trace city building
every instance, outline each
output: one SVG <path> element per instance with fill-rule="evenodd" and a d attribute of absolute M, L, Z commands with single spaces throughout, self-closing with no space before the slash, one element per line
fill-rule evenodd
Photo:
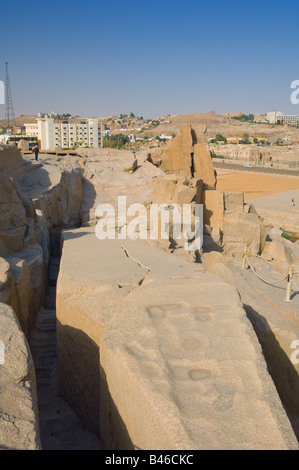
<path fill-rule="evenodd" d="M 276 116 L 276 121 L 278 124 L 282 124 L 286 123 L 290 125 L 297 126 L 299 122 L 299 116 L 295 115 L 287 115 L 283 113 L 279 112 L 278 112 Z"/>
<path fill-rule="evenodd" d="M 266 115 L 264 114 L 255 114 L 254 117 L 254 121 L 257 122 L 265 122 L 266 120 Z"/>
<path fill-rule="evenodd" d="M 101 147 L 102 141 L 102 126 L 99 126 L 98 119 L 94 118 L 85 119 L 78 122 L 71 122 L 67 121 L 59 122 L 55 122 L 53 117 L 47 116 L 37 118 L 37 123 L 25 124 L 25 134 L 28 136 L 37 137 L 40 142 L 41 150 L 53 150 L 56 148 L 72 148 L 82 146 L 96 148 Z"/>
<path fill-rule="evenodd" d="M 276 123 L 276 112 L 274 111 L 270 111 L 272 112 L 267 112 L 266 115 L 266 121 L 270 122 L 268 123 L 274 123 L 272 124 Z"/>
<path fill-rule="evenodd" d="M 36 137 L 38 138 L 38 126 L 37 121 L 36 123 L 32 123 L 24 124 L 25 129 L 25 133 L 27 136 Z"/>
<path fill-rule="evenodd" d="M 295 126 L 299 125 L 299 116 L 295 115 L 287 115 L 281 112 L 270 111 L 272 112 L 267 112 L 266 117 L 266 121 L 273 124 L 285 124 L 285 123 L 290 125 Z"/>

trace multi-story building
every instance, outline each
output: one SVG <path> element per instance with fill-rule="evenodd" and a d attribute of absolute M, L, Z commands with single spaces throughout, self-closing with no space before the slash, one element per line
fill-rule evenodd
<path fill-rule="evenodd" d="M 282 124 L 286 123 L 290 125 L 297 126 L 299 122 L 299 116 L 295 115 L 287 115 L 283 113 L 279 112 L 278 112 L 276 116 L 276 121 L 278 124 Z"/>
<path fill-rule="evenodd" d="M 299 116 L 295 115 L 287 115 L 281 112 L 280 112 L 270 111 L 272 112 L 267 112 L 266 116 L 266 120 L 270 123 L 277 124 L 282 124 L 286 123 L 290 125 L 296 126 L 299 125 Z"/>
<path fill-rule="evenodd" d="M 25 133 L 27 136 L 36 137 L 38 138 L 38 124 L 36 123 L 27 123 L 29 124 L 24 124 L 25 128 Z"/>
<path fill-rule="evenodd" d="M 270 122 L 268 123 L 274 123 L 272 124 L 276 123 L 276 112 L 274 111 L 270 111 L 272 112 L 267 112 L 266 115 L 266 121 Z"/>
<path fill-rule="evenodd" d="M 47 115 L 47 116 L 37 118 L 37 124 L 25 124 L 25 129 L 26 135 L 37 137 L 41 144 L 41 150 L 53 150 L 56 148 L 70 148 L 81 146 L 86 146 L 94 148 L 100 147 L 102 142 L 102 130 L 98 123 L 98 119 L 94 118 L 83 120 L 79 122 L 73 122 L 63 121 L 62 123 L 54 122 L 53 118 Z"/>

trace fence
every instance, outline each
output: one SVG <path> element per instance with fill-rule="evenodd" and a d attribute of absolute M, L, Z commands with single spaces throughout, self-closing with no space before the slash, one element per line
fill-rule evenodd
<path fill-rule="evenodd" d="M 283 283 L 281 282 L 287 281 L 286 290 L 286 295 L 284 301 L 287 302 L 292 302 L 291 298 L 292 288 L 292 282 L 298 292 L 297 286 L 294 280 L 294 276 L 299 276 L 299 273 L 294 271 L 294 266 L 289 266 L 287 274 L 282 278 L 277 281 L 267 280 L 258 274 L 255 269 L 250 262 L 247 255 L 247 245 L 244 246 L 242 265 L 242 269 L 246 269 L 250 268 L 255 275 L 263 282 L 274 287 L 278 284 Z"/>

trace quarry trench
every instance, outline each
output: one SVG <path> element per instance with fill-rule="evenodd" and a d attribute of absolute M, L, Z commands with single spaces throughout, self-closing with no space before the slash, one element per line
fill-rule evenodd
<path fill-rule="evenodd" d="M 101 450 L 106 449 L 102 441 L 83 424 L 77 414 L 59 393 L 58 361 L 56 327 L 56 288 L 61 256 L 61 228 L 56 228 L 51 230 L 50 243 L 50 255 L 48 267 L 48 273 L 45 304 L 37 316 L 35 327 L 31 333 L 29 341 L 35 366 L 37 386 L 39 416 L 41 440 L 43 450 Z M 264 347 L 266 333 L 262 331 L 258 321 L 259 314 L 250 305 L 242 304 L 255 332 L 262 346 L 264 356 L 271 376 L 277 389 L 284 407 L 298 439 L 299 438 L 297 414 L 297 410 L 293 410 L 288 401 L 287 392 L 284 391 L 284 386 L 279 379 L 279 368 L 275 365 L 281 362 L 283 354 L 278 348 L 274 348 L 274 338 L 269 347 L 271 351 Z M 131 257 L 130 253 L 122 246 L 126 256 L 139 264 L 137 260 Z M 284 363 L 283 366 L 289 375 L 289 364 Z M 146 266 L 147 271 L 151 269 Z"/>
<path fill-rule="evenodd" d="M 103 446 L 99 439 L 84 426 L 69 405 L 60 395 L 59 390 L 56 324 L 56 288 L 61 254 L 60 241 L 61 229 L 52 229 L 50 237 L 50 257 L 48 267 L 48 277 L 45 304 L 37 316 L 35 326 L 30 334 L 29 343 L 35 367 L 41 442 L 43 450 L 103 450 Z"/>
<path fill-rule="evenodd" d="M 65 399 L 61 396 L 59 390 L 56 315 L 56 288 L 61 256 L 61 228 L 53 228 L 50 235 L 50 256 L 49 260 L 45 302 L 44 306 L 37 315 L 35 326 L 30 334 L 29 343 L 35 366 L 41 441 L 43 450 L 104 450 L 105 446 L 99 438 L 83 424 L 78 415 Z M 243 303 L 243 307 L 262 346 L 264 357 L 270 373 L 297 438 L 299 441 L 299 433 L 297 412 L 289 402 L 288 393 L 285 389 L 285 384 L 281 383 L 279 376 L 279 368 L 275 366 L 281 362 L 284 356 L 280 348 L 274 347 L 275 340 L 274 338 L 269 347 L 264 347 L 264 343 L 267 343 L 265 335 L 258 320 L 259 315 L 250 304 Z M 122 246 L 126 256 L 138 264 L 140 263 Z M 289 375 L 289 364 L 284 361 L 283 367 Z M 149 272 L 150 268 L 143 266 Z M 269 336 L 269 324 L 267 336 Z M 294 383 L 294 378 L 290 381 Z"/>
<path fill-rule="evenodd" d="M 58 225 L 62 222 L 53 218 L 49 209 L 49 221 L 56 227 L 51 230 L 50 239 L 50 256 L 49 260 L 45 302 L 43 307 L 37 315 L 35 326 L 31 331 L 29 341 L 36 372 L 38 402 L 40 429 L 42 448 L 46 450 L 103 450 L 105 447 L 101 440 L 92 431 L 90 416 L 81 420 L 80 407 L 86 398 L 79 389 L 75 372 L 73 377 L 77 392 L 69 395 L 60 390 L 59 379 L 63 386 L 63 379 L 58 377 L 58 358 L 68 364 L 57 349 L 57 324 L 56 307 L 56 288 L 61 256 L 61 234 L 62 228 Z M 244 309 L 252 325 L 251 326 L 262 346 L 264 358 L 283 405 L 286 410 L 298 439 L 299 438 L 298 425 L 296 418 L 298 408 L 293 408 L 293 402 L 287 403 L 294 388 L 294 378 L 295 374 L 287 360 L 283 360 L 284 356 L 278 345 L 274 348 L 276 340 L 269 325 L 261 323 L 260 300 L 255 305 L 251 296 L 242 295 L 242 291 L 246 293 L 246 289 L 240 285 L 236 288 L 241 295 Z M 122 246 L 124 255 L 146 271 L 145 275 L 138 284 L 129 285 L 134 288 L 143 284 L 150 272 L 150 267 L 140 263 L 126 247 Z M 289 377 L 290 388 L 286 390 L 285 382 L 279 380 L 280 371 L 276 363 L 281 363 Z M 65 224 L 69 227 L 81 222 L 80 217 L 75 217 Z M 93 398 L 89 397 L 92 401 L 92 419 L 96 414 L 98 405 Z M 116 421 L 116 434 L 120 431 L 119 421 Z M 103 387 L 108 386 L 105 382 L 106 377 L 103 372 Z M 191 155 L 191 166 L 194 167 L 194 156 Z M 75 341 L 75 349 L 81 349 Z M 120 283 L 119 287 L 129 287 Z M 108 419 L 111 420 L 110 407 Z M 87 336 L 84 341 L 92 339 Z M 67 374 L 71 375 L 71 371 L 67 370 Z M 75 354 L 72 359 L 76 360 Z M 61 340 L 65 342 L 65 337 Z"/>

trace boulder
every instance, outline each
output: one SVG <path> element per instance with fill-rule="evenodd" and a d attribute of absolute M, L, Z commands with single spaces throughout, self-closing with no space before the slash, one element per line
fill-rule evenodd
<path fill-rule="evenodd" d="M 226 212 L 238 212 L 243 213 L 244 209 L 244 193 L 238 192 L 224 192 L 224 208 Z"/>
<path fill-rule="evenodd" d="M 14 312 L 10 306 L 0 303 L 0 410 L 0 449 L 19 450 L 41 450 L 37 404 L 36 383 L 34 367 L 30 351 L 27 342 Z"/>
<path fill-rule="evenodd" d="M 178 187 L 174 196 L 174 202 L 181 206 L 185 204 L 191 204 L 191 203 L 195 198 L 197 193 L 197 189 L 195 188 L 190 187 L 184 184 L 183 184 L 179 186 Z"/>
<path fill-rule="evenodd" d="M 33 296 L 34 294 L 31 282 L 31 276 L 30 271 L 26 262 L 24 259 L 15 258 L 11 258 L 9 263 L 12 271 L 16 296 L 17 306 L 17 310 L 14 308 L 15 312 L 18 312 L 17 316 L 22 329 L 27 339 L 29 336 L 29 332 L 34 322 L 36 313 L 37 313 L 34 309 L 34 301 Z M 5 302 L 10 305 L 10 302 Z"/>
<path fill-rule="evenodd" d="M 245 203 L 243 209 L 245 213 L 252 213 L 257 214 L 257 212 L 253 204 L 247 203 Z"/>
<path fill-rule="evenodd" d="M 163 149 L 163 156 L 162 163 L 160 167 L 164 172 L 169 173 L 180 173 L 188 177 L 192 176 L 191 170 L 192 164 L 192 158 L 191 156 L 194 152 L 193 148 L 194 142 L 194 135 L 192 132 L 191 125 L 187 125 L 180 130 L 175 138 L 171 139 L 169 146 L 165 149 Z"/>
<path fill-rule="evenodd" d="M 191 125 L 187 125 L 180 130 L 176 137 L 171 140 L 167 148 L 162 150 L 162 161 L 160 168 L 166 173 L 174 173 L 181 174 L 189 178 L 194 177 L 202 180 L 206 188 L 215 188 L 216 182 L 216 178 L 214 170 L 210 151 L 204 134 L 198 138 L 195 132 L 191 127 Z"/>
<path fill-rule="evenodd" d="M 216 228 L 223 229 L 224 221 L 224 196 L 222 191 L 214 190 L 203 190 L 202 196 L 203 210 L 203 220 L 204 224 Z"/>
<path fill-rule="evenodd" d="M 30 150 L 29 143 L 27 140 L 23 139 L 21 139 L 18 143 L 17 147 L 20 151 L 27 152 Z"/>
<path fill-rule="evenodd" d="M 11 254 L 6 257 L 6 260 L 11 264 L 16 285 L 17 296 L 21 303 L 19 306 L 19 319 L 26 333 L 35 320 L 35 316 L 42 306 L 44 302 L 45 298 L 46 276 L 44 259 L 43 258 L 43 251 L 41 247 L 38 243 L 30 245 L 30 248 L 26 248 L 20 252 Z"/>
<path fill-rule="evenodd" d="M 214 170 L 211 154 L 209 147 L 207 143 L 199 143 L 194 145 L 194 177 L 202 179 L 206 188 L 213 189 L 216 185 L 216 176 Z"/>
<path fill-rule="evenodd" d="M 22 177 L 25 173 L 26 167 L 21 155 L 20 150 L 15 147 L 0 146 L 0 171 L 11 177 L 16 178 Z"/>
<path fill-rule="evenodd" d="M 17 190 L 15 185 L 9 176 L 0 173 L 0 256 L 4 256 L 10 252 L 23 250 L 24 242 L 24 237 L 26 229 L 26 213 L 22 202 L 18 195 Z"/>
<path fill-rule="evenodd" d="M 136 170 L 137 166 L 137 159 L 136 159 L 133 154 L 132 157 L 125 162 L 123 167 L 123 171 L 126 172 L 132 173 Z"/>
<path fill-rule="evenodd" d="M 267 230 L 259 216 L 257 214 L 233 212 L 224 214 L 223 241 L 223 247 L 225 252 L 231 254 L 242 255 L 246 243 L 249 254 L 257 255 L 260 254 L 264 246 L 267 234 Z"/>
<path fill-rule="evenodd" d="M 279 241 L 266 241 L 264 245 L 262 253 L 263 257 L 264 257 L 270 260 L 273 260 L 291 265 L 293 263 L 293 259 L 290 251 L 284 243 Z"/>
<path fill-rule="evenodd" d="M 18 305 L 17 296 L 14 283 L 14 279 L 12 271 L 9 263 L 4 259 L 0 257 L 0 302 L 10 305 L 18 315 Z"/>

